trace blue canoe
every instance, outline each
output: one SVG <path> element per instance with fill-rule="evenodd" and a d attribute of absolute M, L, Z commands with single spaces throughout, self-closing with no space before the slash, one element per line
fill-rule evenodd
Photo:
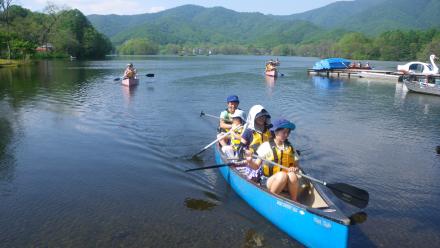
<path fill-rule="evenodd" d="M 343 58 L 327 58 L 329 59 L 324 59 L 317 62 L 315 64 L 312 69 L 317 70 L 324 70 L 343 69 L 347 69 L 351 63 L 351 61 Z"/>
<path fill-rule="evenodd" d="M 241 174 L 237 168 L 228 166 L 218 168 L 225 179 L 239 196 L 258 212 L 280 229 L 296 240 L 308 247 L 347 247 L 349 218 L 343 214 L 339 208 L 327 197 L 319 184 L 316 184 L 304 178 L 300 179 L 301 189 L 299 193 L 299 203 L 271 193 L 264 187 L 260 187 L 260 185 L 248 180 Z M 221 164 L 228 163 L 227 157 L 223 154 L 217 145 L 215 149 L 215 158 L 217 164 Z"/>

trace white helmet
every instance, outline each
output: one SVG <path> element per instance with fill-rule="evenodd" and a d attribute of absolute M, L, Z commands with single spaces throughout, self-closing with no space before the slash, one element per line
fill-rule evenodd
<path fill-rule="evenodd" d="M 246 121 L 245 112 L 239 109 L 236 109 L 234 113 L 231 116 L 231 118 L 241 118 L 243 123 L 244 122 Z"/>

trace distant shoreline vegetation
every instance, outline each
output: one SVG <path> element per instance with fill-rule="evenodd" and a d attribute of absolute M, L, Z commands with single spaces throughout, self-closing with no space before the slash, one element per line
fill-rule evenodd
<path fill-rule="evenodd" d="M 170 44 L 160 45 L 151 41 L 147 38 L 131 39 L 118 46 L 117 51 L 119 55 L 151 55 L 160 54 L 183 55 L 213 55 L 217 54 L 232 55 L 263 55 L 286 56 L 341 57 L 360 60 L 404 61 L 418 59 L 425 61 L 432 53 L 440 55 L 440 32 L 437 28 L 423 31 L 416 31 L 412 30 L 408 31 L 396 30 L 384 32 L 374 37 L 370 37 L 364 34 L 357 32 L 347 32 L 341 36 L 330 39 L 320 39 L 307 41 L 296 44 L 280 44 L 272 47 L 268 46 L 264 46 L 258 47 L 252 44 L 237 44 L 233 43 L 213 44 Z"/>
<path fill-rule="evenodd" d="M 77 9 L 70 10 L 62 9 L 50 3 L 45 8 L 44 13 L 34 12 L 17 5 L 1 5 L 0 10 L 0 58 L 8 60 L 24 60 L 46 58 L 77 58 L 81 59 L 100 58 L 104 57 L 112 51 L 113 47 L 109 39 L 104 35 L 98 32 L 84 15 Z"/>
<path fill-rule="evenodd" d="M 146 24 L 130 29 L 128 24 L 122 23 L 122 16 L 103 19 L 99 25 L 95 21 L 94 26 L 111 28 L 117 24 L 125 31 L 114 35 L 111 39 L 97 31 L 89 19 L 78 10 L 61 9 L 55 5 L 49 3 L 43 13 L 30 11 L 17 5 L 0 6 L 0 58 L 8 61 L 12 59 L 21 60 L 55 58 L 68 58 L 89 59 L 102 58 L 109 54 L 130 55 L 144 55 L 165 54 L 186 56 L 223 54 L 228 55 L 264 55 L 287 56 L 341 57 L 357 60 L 378 60 L 405 61 L 417 59 L 425 61 L 431 53 L 440 55 L 440 30 L 434 28 L 426 30 L 395 30 L 369 35 L 359 32 L 351 32 L 340 29 L 327 30 L 304 21 L 289 22 L 281 27 L 278 20 L 262 16 L 265 20 L 251 26 L 252 22 L 243 22 L 243 26 L 238 26 L 229 18 L 218 20 L 208 17 L 196 23 L 191 24 L 184 22 L 169 24 L 169 16 L 164 17 L 166 21 L 159 24 Z M 203 29 L 201 25 L 208 20 L 212 20 Z M 188 19 L 192 21 L 193 12 L 189 12 Z M 207 11 L 225 11 L 214 8 Z M 251 21 L 257 22 L 252 15 Z M 248 32 L 244 32 L 249 25 Z"/>

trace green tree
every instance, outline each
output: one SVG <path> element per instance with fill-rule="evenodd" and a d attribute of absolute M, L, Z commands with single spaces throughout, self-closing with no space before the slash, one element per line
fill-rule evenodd
<path fill-rule="evenodd" d="M 130 55 L 147 55 L 158 54 L 159 50 L 159 46 L 145 38 L 143 39 L 131 39 L 125 42 L 118 48 L 118 52 L 119 54 Z"/>

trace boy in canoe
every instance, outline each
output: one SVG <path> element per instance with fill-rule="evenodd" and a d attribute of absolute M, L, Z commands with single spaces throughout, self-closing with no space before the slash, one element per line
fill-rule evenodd
<path fill-rule="evenodd" d="M 227 103 L 227 108 L 223 111 L 221 112 L 220 117 L 219 125 L 218 129 L 219 133 L 217 137 L 219 137 L 227 132 L 231 129 L 232 125 L 232 120 L 231 116 L 238 108 L 239 103 L 239 99 L 237 95 L 231 95 L 226 98 Z M 219 141 L 222 146 L 226 146 L 228 143 L 228 139 L 226 136 L 226 138 Z"/>
<path fill-rule="evenodd" d="M 244 126 L 245 120 L 245 112 L 239 109 L 236 109 L 234 113 L 231 116 L 232 120 L 232 124 L 231 129 L 235 130 L 230 133 L 229 138 L 230 144 L 225 146 L 222 146 L 222 151 L 226 154 L 228 158 L 237 158 L 238 156 L 238 151 L 240 147 L 241 139 L 241 135 L 244 129 L 243 124 Z"/>
<path fill-rule="evenodd" d="M 298 158 L 295 153 L 295 150 L 287 139 L 291 131 L 295 129 L 295 125 L 289 121 L 284 119 L 280 119 L 275 121 L 271 130 L 276 136 L 260 145 L 256 152 L 259 157 L 279 164 L 289 168 L 287 170 L 283 169 L 278 166 L 274 166 L 264 162 L 261 158 L 253 159 L 251 154 L 248 153 L 246 159 L 248 162 L 248 166 L 255 170 L 260 170 L 261 179 L 261 183 L 266 185 L 270 192 L 275 194 L 279 194 L 284 190 L 288 190 L 290 196 L 293 201 L 297 201 L 298 183 L 298 178 L 296 172 L 299 170 L 298 165 Z"/>

